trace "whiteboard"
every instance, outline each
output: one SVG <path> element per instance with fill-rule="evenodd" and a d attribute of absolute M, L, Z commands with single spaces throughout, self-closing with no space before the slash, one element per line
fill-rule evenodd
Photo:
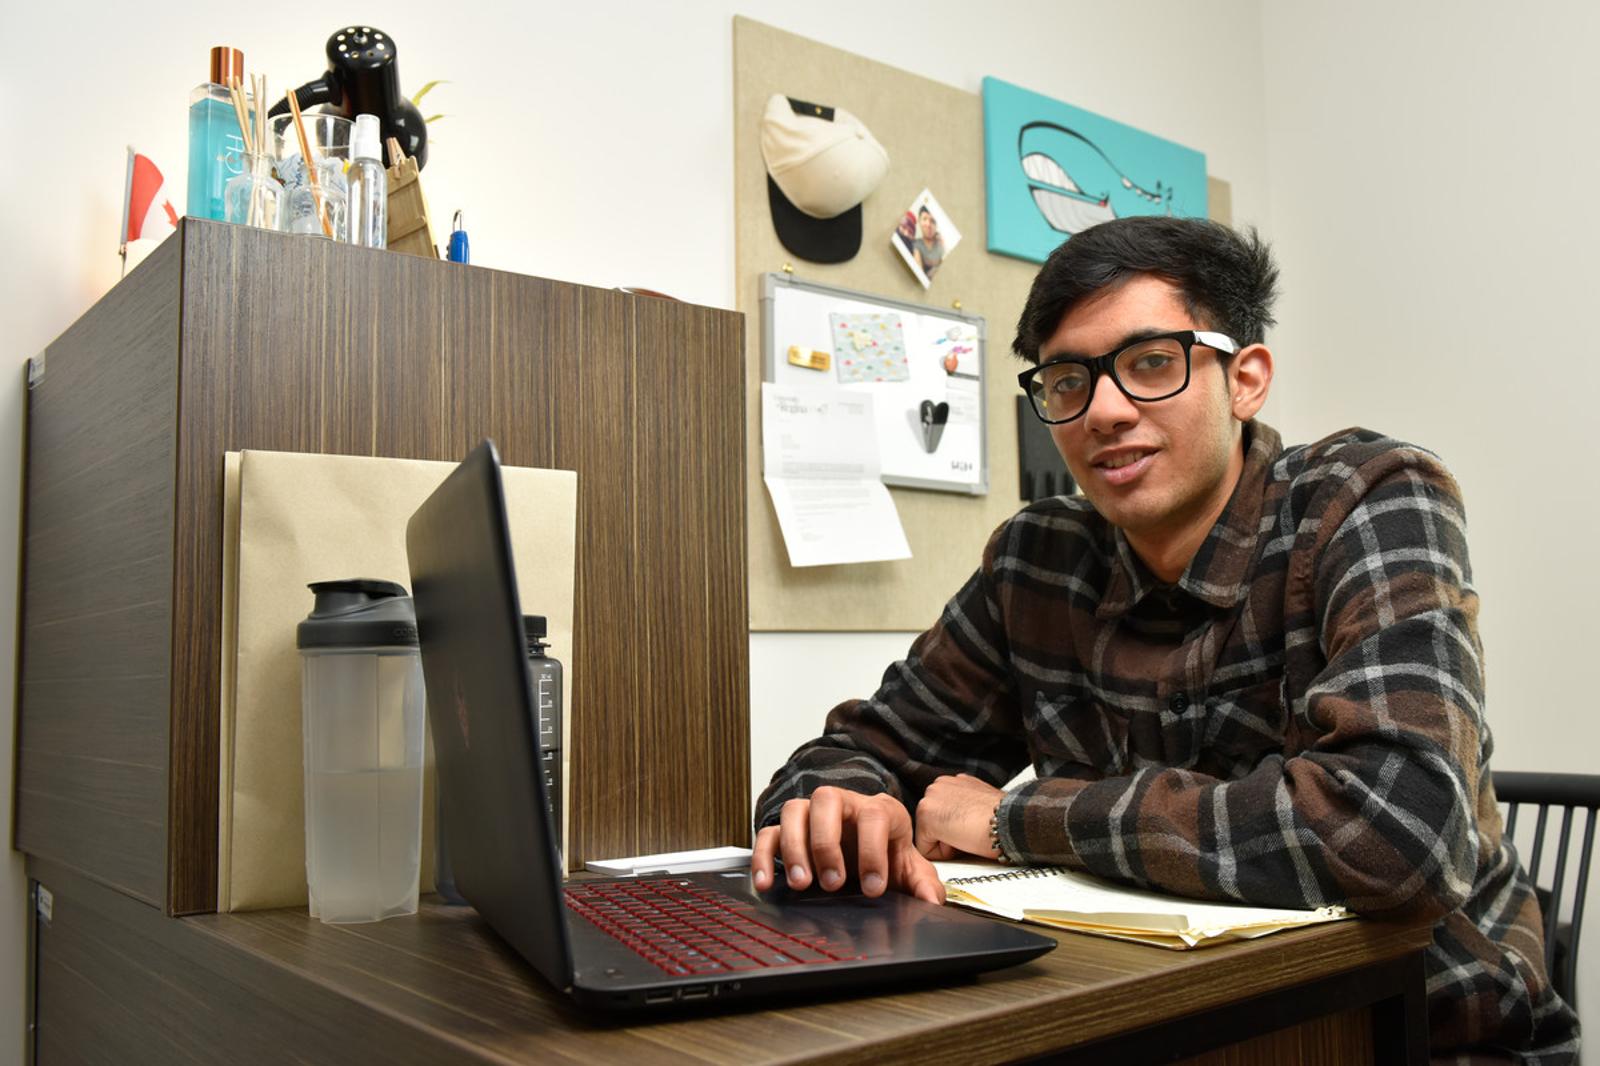
<path fill-rule="evenodd" d="M 830 386 L 872 394 L 883 482 L 890 485 L 977 495 L 987 494 L 984 367 L 985 319 L 975 316 L 804 281 L 785 274 L 767 273 L 762 281 L 763 379 L 783 385 Z"/>

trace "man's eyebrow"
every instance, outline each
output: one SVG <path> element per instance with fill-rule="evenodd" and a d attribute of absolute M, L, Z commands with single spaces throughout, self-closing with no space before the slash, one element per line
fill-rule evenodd
<path fill-rule="evenodd" d="M 1145 327 L 1125 335 L 1109 352 L 1089 354 L 1077 351 L 1064 350 L 1051 353 L 1047 355 L 1041 352 L 1040 363 L 1063 359 L 1088 359 L 1121 351 L 1130 345 L 1152 337 L 1168 335 L 1174 330 L 1152 327 Z"/>

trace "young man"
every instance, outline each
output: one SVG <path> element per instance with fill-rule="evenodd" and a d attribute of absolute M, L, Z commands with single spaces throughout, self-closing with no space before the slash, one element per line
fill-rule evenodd
<path fill-rule="evenodd" d="M 1548 986 L 1536 901 L 1502 829 L 1488 768 L 1490 750 L 1463 515 L 1455 482 L 1432 453 L 1358 429 L 1288 450 L 1257 415 L 1272 383 L 1273 356 L 1263 343 L 1278 274 L 1265 245 L 1212 222 L 1140 216 L 1105 223 L 1072 237 L 1049 258 L 1031 288 L 1013 350 L 1033 365 L 1020 377 L 1083 493 L 1029 505 L 992 534 L 977 571 L 871 698 L 835 707 L 822 737 L 796 751 L 759 800 L 752 870 L 758 887 L 771 885 L 777 855 L 791 887 L 837 889 L 853 871 L 869 896 L 892 888 L 939 902 L 944 892 L 928 860 L 965 853 L 1024 863 L 1056 864 L 1193 897 L 1310 908 L 1339 902 L 1362 914 L 1423 914 L 1438 920 L 1427 964 L 1433 1051 L 1474 1061 L 1572 1062 L 1577 1019 Z M 1001 790 L 1026 765 L 1036 779 Z"/>

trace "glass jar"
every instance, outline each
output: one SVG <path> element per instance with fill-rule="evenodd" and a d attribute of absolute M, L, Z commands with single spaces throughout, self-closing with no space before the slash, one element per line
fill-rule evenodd
<path fill-rule="evenodd" d="M 258 152 L 246 154 L 244 171 L 229 180 L 224 191 L 225 217 L 227 221 L 269 229 L 279 229 L 284 187 L 273 174 L 273 160 L 270 154 Z"/>
<path fill-rule="evenodd" d="M 348 193 L 342 162 L 334 158 L 324 158 L 317 161 L 318 184 L 312 188 L 301 164 L 295 172 L 299 180 L 285 182 L 285 198 L 282 219 L 282 228 L 289 232 L 326 236 L 342 242 L 348 237 Z"/>

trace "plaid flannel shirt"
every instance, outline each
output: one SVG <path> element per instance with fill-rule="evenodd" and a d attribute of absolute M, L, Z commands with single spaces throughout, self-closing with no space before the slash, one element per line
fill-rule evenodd
<path fill-rule="evenodd" d="M 1455 482 L 1432 453 L 1357 429 L 1286 451 L 1273 429 L 1256 421 L 1245 426 L 1246 466 L 1228 506 L 1176 584 L 1156 581 L 1117 531 L 1080 496 L 1035 502 L 1002 525 L 989 540 L 980 567 L 869 700 L 845 702 L 829 714 L 825 735 L 795 752 L 757 802 L 757 826 L 776 824 L 782 803 L 826 785 L 894 794 L 913 810 L 930 781 L 960 771 L 1002 786 L 1031 762 L 1037 778 L 1005 792 L 998 815 L 1003 851 L 1026 862 L 1064 864 L 1118 880 L 1194 897 L 1303 908 L 1342 904 L 1359 913 L 1425 914 L 1439 919 L 1426 963 L 1433 1053 L 1476 1048 L 1535 1064 L 1569 1063 L 1577 1050 L 1577 1020 L 1546 980 L 1537 902 L 1503 829 L 1487 767 L 1493 743 L 1484 717 L 1481 660 L 1462 509 Z"/>

